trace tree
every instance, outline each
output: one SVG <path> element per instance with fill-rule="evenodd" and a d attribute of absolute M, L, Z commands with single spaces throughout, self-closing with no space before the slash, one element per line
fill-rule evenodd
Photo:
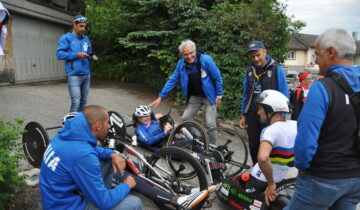
<path fill-rule="evenodd" d="M 87 0 L 87 15 L 95 19 L 96 23 L 91 27 L 90 35 L 94 41 L 94 45 L 96 49 L 100 48 L 105 58 L 98 75 L 113 78 L 121 78 L 125 80 L 146 82 L 158 87 L 162 86 L 175 67 L 180 56 L 177 47 L 182 40 L 189 38 L 195 42 L 198 49 L 203 49 L 214 58 L 215 62 L 221 69 L 224 82 L 225 92 L 221 109 L 221 114 L 227 117 L 236 118 L 239 113 L 243 82 L 243 73 L 250 60 L 246 51 L 248 43 L 253 40 L 260 40 L 264 42 L 270 54 L 280 63 L 284 61 L 287 52 L 286 45 L 291 38 L 291 34 L 298 31 L 304 24 L 298 21 L 292 21 L 285 13 L 286 5 L 280 3 L 276 0 L 143 0 L 106 0 L 102 1 L 96 0 Z M 182 98 L 180 93 L 177 98 Z M 102 32 L 97 31 L 101 28 Z"/>

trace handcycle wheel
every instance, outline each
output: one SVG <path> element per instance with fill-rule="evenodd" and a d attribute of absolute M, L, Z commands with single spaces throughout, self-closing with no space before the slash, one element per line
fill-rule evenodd
<path fill-rule="evenodd" d="M 149 160 L 149 163 L 160 172 L 162 177 L 164 177 L 169 183 L 173 183 L 171 186 L 173 191 L 179 194 L 184 194 L 183 189 L 186 186 L 196 187 L 200 189 L 200 191 L 208 188 L 208 184 L 205 172 L 203 168 L 200 164 L 187 150 L 177 147 L 163 147 L 152 155 Z M 195 172 L 196 178 L 191 179 L 183 180 L 181 176 L 181 172 L 179 170 L 187 172 L 188 171 Z M 156 180 L 158 177 L 149 171 L 145 175 L 152 180 Z M 175 161 L 171 159 L 175 156 L 182 161 Z M 197 208 L 201 208 L 202 204 L 198 204 Z M 159 184 L 164 184 L 163 182 Z"/>
<path fill-rule="evenodd" d="M 176 139 L 189 139 L 189 138 L 183 130 L 184 128 L 189 132 L 193 139 L 193 144 L 189 145 L 187 145 L 186 149 L 190 149 L 191 151 L 191 147 L 195 145 L 199 145 L 203 147 L 205 153 L 209 152 L 209 146 L 208 137 L 204 129 L 200 124 L 195 121 L 189 121 L 184 121 L 182 122 L 174 128 L 170 135 L 168 139 L 167 146 L 172 146 L 172 142 Z"/>
<path fill-rule="evenodd" d="M 109 122 L 112 127 L 111 130 L 118 136 L 122 139 L 125 139 L 126 133 L 126 126 L 125 121 L 122 116 L 118 113 L 114 111 L 109 111 Z"/>
<path fill-rule="evenodd" d="M 215 131 L 216 138 L 216 142 L 217 148 L 211 148 L 210 150 L 214 149 L 219 151 L 220 153 L 224 155 L 224 162 L 226 166 L 226 170 L 222 174 L 227 178 L 232 177 L 240 173 L 246 166 L 247 161 L 248 157 L 248 149 L 246 144 L 242 137 L 235 131 L 231 129 L 223 127 L 218 127 L 211 129 L 207 132 Z"/>
<path fill-rule="evenodd" d="M 288 203 L 292 197 L 296 188 L 296 182 L 295 178 L 289 178 L 291 179 L 286 179 L 278 183 L 277 186 L 276 190 L 278 194 L 278 196 L 274 202 L 270 205 L 269 209 L 274 210 L 282 210 Z"/>
<path fill-rule="evenodd" d="M 182 147 L 183 148 L 187 150 L 196 156 L 200 157 L 203 154 L 199 154 L 192 149 L 195 147 L 199 147 L 203 149 L 203 153 L 207 154 L 209 152 L 209 148 L 208 137 L 203 127 L 198 123 L 194 121 L 183 121 L 183 122 L 176 126 L 174 130 L 171 133 L 169 137 L 167 142 L 167 146 L 174 146 L 173 143 L 176 139 L 178 141 L 182 139 L 186 139 L 191 140 L 187 134 L 186 136 L 186 131 L 190 133 L 192 140 L 190 143 Z M 183 180 L 184 179 L 191 179 L 195 177 L 196 175 L 195 171 L 190 172 L 186 173 L 182 173 L 180 174 Z M 185 129 L 185 133 L 184 131 L 183 129 Z M 171 162 L 168 163 L 171 164 Z"/>
<path fill-rule="evenodd" d="M 43 155 L 49 142 L 49 138 L 47 133 L 45 130 L 39 123 L 32 121 L 25 126 L 26 134 L 25 132 L 22 136 L 22 140 L 24 152 L 26 157 L 30 164 L 37 168 L 40 168 L 42 160 Z"/>

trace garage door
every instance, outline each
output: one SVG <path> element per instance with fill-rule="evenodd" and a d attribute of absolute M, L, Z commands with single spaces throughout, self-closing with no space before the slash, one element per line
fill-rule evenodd
<path fill-rule="evenodd" d="M 38 81 L 56 80 L 65 78 L 64 69 L 64 65 L 62 61 L 57 60 L 55 56 L 57 48 L 57 42 L 61 35 L 64 34 L 65 28 L 63 26 L 37 19 L 17 14 L 12 14 L 12 28 L 13 50 L 13 62 L 15 78 L 15 83 L 31 82 Z"/>

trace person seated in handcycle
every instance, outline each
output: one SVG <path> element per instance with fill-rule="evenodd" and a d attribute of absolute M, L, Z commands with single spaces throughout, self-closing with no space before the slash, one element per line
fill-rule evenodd
<path fill-rule="evenodd" d="M 229 201 L 233 199 L 232 205 L 237 207 L 240 206 L 247 208 L 252 204 L 258 207 L 265 206 L 261 198 L 264 193 L 267 206 L 277 198 L 276 184 L 283 180 L 287 174 L 289 167 L 293 166 L 294 152 L 294 145 L 297 132 L 297 125 L 296 121 L 285 119 L 284 113 L 290 113 L 289 102 L 288 98 L 280 92 L 273 90 L 264 90 L 258 97 L 256 101 L 258 108 L 258 114 L 262 123 L 269 125 L 262 130 L 260 138 L 260 145 L 257 159 L 258 161 L 252 169 L 248 180 L 242 180 L 243 175 L 238 175 L 227 180 L 223 185 L 221 191 L 223 197 L 225 194 Z"/>
<path fill-rule="evenodd" d="M 154 114 L 149 107 L 144 105 L 139 105 L 141 106 L 136 107 L 135 111 L 133 115 L 133 120 L 136 128 L 135 131 L 137 138 L 137 140 L 143 144 L 145 148 L 149 150 L 154 152 L 166 145 L 167 139 L 170 134 L 174 126 L 172 118 L 170 120 L 168 115 L 163 116 L 162 114 Z M 183 147 L 188 145 L 192 146 L 192 150 L 199 153 L 203 151 L 202 147 L 199 145 L 190 145 L 194 142 L 186 138 L 179 138 L 172 141 L 172 146 Z"/>

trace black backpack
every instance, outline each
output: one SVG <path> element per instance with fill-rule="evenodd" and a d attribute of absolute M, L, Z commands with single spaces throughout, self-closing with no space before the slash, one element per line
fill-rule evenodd
<path fill-rule="evenodd" d="M 302 91 L 299 97 L 299 99 L 297 99 L 297 93 L 298 89 L 302 89 L 301 87 L 297 87 L 294 89 L 290 89 L 290 101 L 292 112 L 291 120 L 297 120 L 298 117 L 300 113 L 303 106 L 303 102 L 302 101 L 304 96 Z"/>
<path fill-rule="evenodd" d="M 357 142 L 356 141 L 357 147 L 360 151 L 360 92 L 354 93 L 352 89 L 348 84 L 346 80 L 339 74 L 335 72 L 331 72 L 326 76 L 332 79 L 349 97 L 351 103 L 355 111 L 356 116 L 359 124 L 358 125 L 358 132 L 357 130 L 358 135 Z"/>

